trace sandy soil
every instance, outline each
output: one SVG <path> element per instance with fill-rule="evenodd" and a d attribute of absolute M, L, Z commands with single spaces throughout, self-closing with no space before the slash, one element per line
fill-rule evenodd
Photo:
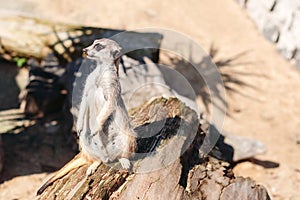
<path fill-rule="evenodd" d="M 268 42 L 262 37 L 253 23 L 242 9 L 232 0 L 192 0 L 183 2 L 178 0 L 154 1 L 135 1 L 127 0 L 122 2 L 114 0 L 107 1 L 101 0 L 84 0 L 72 1 L 46 0 L 42 1 L 32 0 L 25 1 L 12 1 L 2 7 L 20 10 L 42 17 L 54 20 L 77 23 L 102 27 L 132 29 L 147 27 L 158 27 L 171 29 L 186 34 L 192 38 L 208 51 L 212 43 L 219 50 L 215 59 L 219 60 L 230 59 L 235 55 L 243 52 L 247 52 L 234 61 L 234 67 L 227 67 L 226 70 L 249 86 L 232 85 L 238 92 L 227 92 L 228 116 L 224 123 L 224 130 L 234 134 L 252 137 L 263 142 L 268 149 L 267 153 L 258 157 L 252 162 L 244 162 L 237 165 L 234 170 L 237 175 L 248 176 L 267 187 L 272 199 L 300 199 L 300 163 L 299 159 L 300 151 L 300 80 L 300 75 L 296 68 L 283 59 L 277 52 L 274 46 Z M 34 192 L 33 188 L 45 180 L 46 173 L 37 174 L 18 177 L 5 182 L 0 187 L 0 199 L 31 199 Z M 13 191 L 13 187 L 18 184 L 23 186 L 22 191 Z"/>

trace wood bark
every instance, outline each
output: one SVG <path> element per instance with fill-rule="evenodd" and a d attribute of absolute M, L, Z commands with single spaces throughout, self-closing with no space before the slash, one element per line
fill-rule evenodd
<path fill-rule="evenodd" d="M 200 147 L 206 134 L 201 129 L 196 113 L 175 98 L 157 98 L 135 109 L 130 111 L 132 122 L 139 136 L 137 154 L 142 156 L 136 156 L 134 163 L 134 172 L 128 172 L 123 170 L 119 170 L 115 167 L 103 164 L 99 166 L 95 173 L 88 177 L 86 175 L 87 165 L 81 167 L 69 173 L 64 177 L 58 180 L 44 191 L 37 199 L 206 199 L 210 200 L 219 199 L 223 200 L 234 199 L 248 199 L 259 200 L 270 199 L 266 190 L 263 186 L 257 184 L 249 178 L 235 177 L 228 163 L 210 156 L 201 156 Z M 156 127 L 160 127 L 156 134 L 146 136 L 154 131 Z"/>

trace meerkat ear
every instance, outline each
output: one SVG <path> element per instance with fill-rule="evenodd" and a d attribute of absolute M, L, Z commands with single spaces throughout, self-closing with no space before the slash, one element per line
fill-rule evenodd
<path fill-rule="evenodd" d="M 114 63 L 116 67 L 117 73 L 118 74 L 119 67 L 121 55 L 122 55 L 121 50 L 122 49 L 116 49 L 114 50 L 113 50 L 112 54 L 114 59 Z"/>
<path fill-rule="evenodd" d="M 121 55 L 121 49 L 114 49 L 112 53 L 114 60 L 120 59 Z"/>

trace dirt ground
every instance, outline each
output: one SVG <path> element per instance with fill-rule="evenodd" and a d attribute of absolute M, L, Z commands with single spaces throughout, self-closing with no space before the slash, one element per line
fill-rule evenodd
<path fill-rule="evenodd" d="M 115 0 L 80 0 L 76 1 L 66 0 L 46 0 L 42 1 L 34 0 L 17 0 L 0 4 L 3 10 L 11 9 L 25 12 L 47 19 L 101 27 L 124 29 L 134 29 L 148 27 L 158 27 L 170 29 L 187 35 L 197 42 L 208 52 L 212 44 L 219 50 L 215 60 L 225 60 L 243 52 L 247 52 L 236 59 L 233 66 L 227 66 L 227 71 L 247 84 L 242 86 L 234 84 L 232 86 L 238 92 L 227 92 L 228 114 L 224 123 L 224 131 L 238 135 L 252 137 L 264 143 L 268 150 L 266 154 L 258 156 L 254 160 L 240 163 L 234 169 L 235 175 L 249 176 L 266 187 L 272 199 L 300 199 L 300 107 L 300 73 L 296 68 L 282 58 L 273 46 L 261 36 L 254 24 L 243 10 L 232 0 L 192 0 L 183 2 L 178 0 L 152 1 L 135 1 L 127 0 L 122 2 Z M 21 175 L 6 181 L 0 185 L 0 199 L 32 199 L 37 187 L 49 176 L 46 172 L 27 175 Z"/>

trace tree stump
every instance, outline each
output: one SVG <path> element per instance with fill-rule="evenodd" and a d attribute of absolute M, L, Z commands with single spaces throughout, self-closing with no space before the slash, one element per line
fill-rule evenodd
<path fill-rule="evenodd" d="M 37 199 L 207 199 L 211 200 L 218 199 L 226 200 L 231 199 L 255 199 L 259 200 L 270 199 L 266 190 L 263 186 L 258 185 L 252 180 L 248 178 L 235 177 L 230 167 L 229 163 L 217 159 L 211 156 L 201 156 L 199 149 L 204 139 L 205 134 L 201 129 L 196 113 L 176 98 L 157 98 L 137 108 L 130 111 L 131 120 L 139 137 L 137 154 L 134 159 L 134 172 L 129 172 L 122 170 L 118 170 L 117 164 L 108 165 L 102 164 L 99 166 L 95 173 L 88 177 L 86 175 L 87 165 L 81 167 L 72 171 L 64 177 L 56 181 L 43 192 Z"/>

